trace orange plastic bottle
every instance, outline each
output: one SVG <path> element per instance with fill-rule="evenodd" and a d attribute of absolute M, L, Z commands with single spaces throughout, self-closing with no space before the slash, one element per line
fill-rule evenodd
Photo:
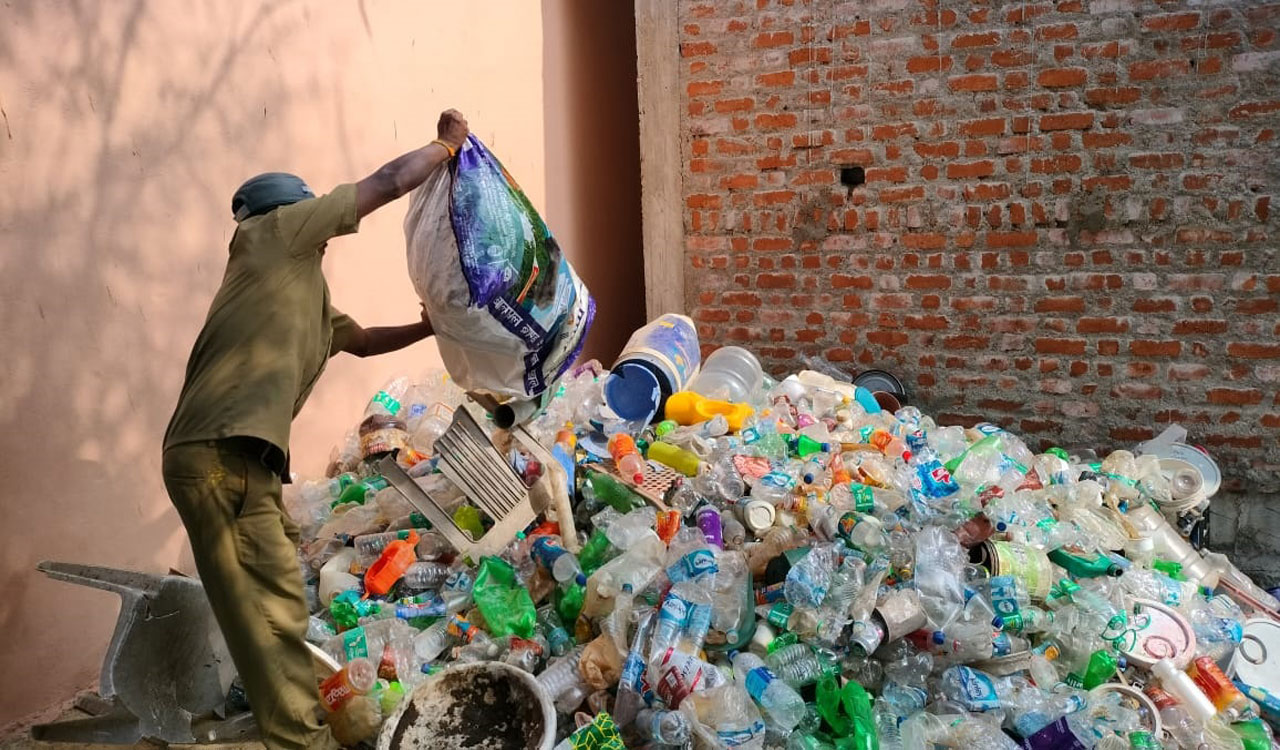
<path fill-rule="evenodd" d="M 407 538 L 395 540 L 389 543 L 379 557 L 367 571 L 365 575 L 365 592 L 384 596 L 404 574 L 408 567 L 417 560 L 415 548 L 419 540 L 418 534 L 411 529 Z"/>
<path fill-rule="evenodd" d="M 608 449 L 621 475 L 633 484 L 638 485 L 644 481 L 645 471 L 644 461 L 639 452 L 634 440 L 630 435 L 623 433 L 617 433 L 609 438 Z"/>
<path fill-rule="evenodd" d="M 1218 710 L 1231 721 L 1235 721 L 1249 709 L 1249 701 L 1211 657 L 1201 656 L 1193 661 L 1186 671 L 1202 692 L 1208 696 Z"/>

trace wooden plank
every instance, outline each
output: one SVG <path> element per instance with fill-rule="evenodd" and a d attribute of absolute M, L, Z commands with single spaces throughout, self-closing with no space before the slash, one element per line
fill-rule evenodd
<path fill-rule="evenodd" d="M 646 311 L 650 319 L 664 313 L 685 311 L 684 250 L 684 232 L 682 208 L 681 143 L 678 79 L 679 54 L 676 0 L 635 0 L 637 48 L 637 80 L 640 136 L 642 225 Z"/>

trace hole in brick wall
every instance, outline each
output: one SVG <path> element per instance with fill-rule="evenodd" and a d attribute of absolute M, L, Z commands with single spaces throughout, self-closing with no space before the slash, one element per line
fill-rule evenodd
<path fill-rule="evenodd" d="M 842 167 L 840 171 L 840 180 L 841 184 L 851 189 L 865 184 L 865 171 L 863 167 L 859 166 L 851 166 L 849 167 Z"/>

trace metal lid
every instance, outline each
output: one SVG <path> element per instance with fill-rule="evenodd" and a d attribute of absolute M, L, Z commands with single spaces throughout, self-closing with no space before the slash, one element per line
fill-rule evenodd
<path fill-rule="evenodd" d="M 882 370 L 874 369 L 861 372 L 853 379 L 853 384 L 864 388 L 871 392 L 879 391 L 891 393 L 901 401 L 905 396 L 905 390 L 901 381 L 889 372 Z"/>
<path fill-rule="evenodd" d="M 1272 693 L 1280 693 L 1280 624 L 1268 618 L 1251 618 L 1244 623 L 1242 640 L 1235 653 L 1233 663 L 1235 674 L 1238 680 L 1250 686 L 1262 688 Z"/>

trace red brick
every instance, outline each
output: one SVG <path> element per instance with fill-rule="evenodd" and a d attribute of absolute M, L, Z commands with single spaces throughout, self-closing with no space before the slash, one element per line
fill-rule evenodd
<path fill-rule="evenodd" d="M 845 274 L 832 274 L 830 277 L 832 287 L 837 289 L 848 288 L 869 289 L 873 289 L 873 279 L 869 276 L 857 276 Z"/>
<path fill-rule="evenodd" d="M 1078 28 L 1076 24 L 1072 23 L 1063 23 L 1043 26 L 1037 28 L 1035 34 L 1037 40 L 1042 41 L 1058 41 L 1078 38 Z"/>
<path fill-rule="evenodd" d="M 991 62 L 996 65 L 1002 67 L 1023 67 L 1029 65 L 1035 57 L 1031 53 L 1025 50 L 998 50 L 991 53 Z"/>
<path fill-rule="evenodd" d="M 944 338 L 942 342 L 943 346 L 948 349 L 986 349 L 990 342 L 989 337 L 973 335 L 957 335 Z"/>
<path fill-rule="evenodd" d="M 954 91 L 995 91 L 998 87 L 997 76 L 985 74 L 974 74 L 948 78 L 948 87 Z"/>
<path fill-rule="evenodd" d="M 724 85 L 724 81 L 720 80 L 711 81 L 690 82 L 687 87 L 687 92 L 690 97 L 697 96 L 716 95 L 720 93 Z"/>
<path fill-rule="evenodd" d="M 776 32 L 766 32 L 758 34 L 753 43 L 756 48 L 767 48 L 783 46 L 789 46 L 794 44 L 794 34 L 789 31 L 780 31 Z"/>
<path fill-rule="evenodd" d="M 790 113 L 779 113 L 775 114 L 767 113 L 760 113 L 755 116 L 755 124 L 758 129 L 767 131 L 794 128 L 797 122 L 797 115 Z"/>
<path fill-rule="evenodd" d="M 947 141 L 945 142 L 918 142 L 913 145 L 913 150 L 920 156 L 926 158 L 952 158 L 958 156 L 960 152 L 960 143 L 956 141 Z"/>
<path fill-rule="evenodd" d="M 1180 320 L 1175 325 L 1172 332 L 1176 335 L 1207 334 L 1225 333 L 1229 327 L 1228 321 L 1224 320 Z"/>
<path fill-rule="evenodd" d="M 827 64 L 831 62 L 832 56 L 832 50 L 828 47 L 804 47 L 806 48 L 795 49 L 790 52 L 788 56 L 788 61 L 793 67 L 816 63 L 823 64 Z"/>
<path fill-rule="evenodd" d="M 1048 297 L 1037 300 L 1034 307 L 1035 312 L 1083 312 L 1085 308 L 1085 304 L 1083 298 L 1079 297 Z"/>
<path fill-rule="evenodd" d="M 1129 342 L 1129 351 L 1136 356 L 1150 357 L 1179 356 L 1182 347 L 1181 341 L 1166 341 L 1136 340 Z"/>
<path fill-rule="evenodd" d="M 1041 71 L 1037 76 L 1037 82 L 1040 86 L 1048 88 L 1063 88 L 1083 85 L 1087 80 L 1088 76 L 1086 70 L 1082 68 L 1055 68 Z"/>
<path fill-rule="evenodd" d="M 1086 89 L 1084 96 L 1086 102 L 1095 106 L 1118 105 L 1130 104 L 1139 100 L 1141 96 L 1141 89 L 1137 87 L 1103 87 Z"/>
<path fill-rule="evenodd" d="M 710 42 L 702 41 L 704 42 L 681 43 L 680 50 L 682 57 L 706 56 L 715 54 L 718 51 L 716 45 Z"/>
<path fill-rule="evenodd" d="M 1046 338 L 1036 338 L 1035 343 L 1035 349 L 1038 354 L 1054 354 L 1075 355 L 1084 354 L 1086 341 L 1078 339 Z"/>
<path fill-rule="evenodd" d="M 1035 245 L 1037 241 L 1037 233 L 1033 231 L 1025 231 L 1023 232 L 987 232 L 986 237 L 987 246 L 992 248 L 1001 247 L 1030 247 Z"/>
<path fill-rule="evenodd" d="M 1186 76 L 1190 71 L 1190 63 L 1185 59 L 1168 59 L 1130 63 L 1128 70 L 1129 81 L 1143 81 L 1176 76 Z"/>
<path fill-rule="evenodd" d="M 954 162 L 947 165 L 946 174 L 948 179 L 962 179 L 986 177 L 994 173 L 994 162 L 990 160 L 982 160 L 968 163 Z"/>
<path fill-rule="evenodd" d="M 1000 40 L 999 32 L 991 31 L 990 32 L 959 34 L 952 40 L 951 47 L 957 49 L 967 49 L 971 48 L 996 46 Z"/>
<path fill-rule="evenodd" d="M 909 58 L 906 64 L 906 70 L 910 73 L 914 74 L 940 72 L 944 72 L 950 69 L 953 62 L 951 56 L 935 56 L 920 56 Z"/>
<path fill-rule="evenodd" d="M 908 342 L 908 336 L 904 333 L 897 331 L 875 330 L 866 333 L 866 339 L 871 343 L 883 346 L 892 347 L 900 346 Z"/>
<path fill-rule="evenodd" d="M 1084 130 L 1090 128 L 1094 121 L 1094 112 L 1077 112 L 1071 113 L 1044 115 L 1040 117 L 1039 124 L 1041 131 L 1072 130 Z"/>
<path fill-rule="evenodd" d="M 762 273 L 757 275 L 756 280 L 756 286 L 763 289 L 793 288 L 796 284 L 796 278 L 794 274 L 788 273 L 782 274 Z"/>
<path fill-rule="evenodd" d="M 908 233 L 901 236 L 901 240 L 904 246 L 913 249 L 940 249 L 946 246 L 947 236 L 940 233 Z"/>
<path fill-rule="evenodd" d="M 1129 323 L 1126 319 L 1094 317 L 1090 318 L 1082 318 L 1077 322 L 1076 331 L 1083 334 L 1096 333 L 1126 333 L 1129 329 Z"/>
<path fill-rule="evenodd" d="M 924 289 L 935 290 L 951 289 L 952 281 L 949 276 L 937 275 L 910 275 L 906 277 L 904 285 L 907 289 L 913 289 L 920 290 Z"/>
<path fill-rule="evenodd" d="M 1268 114 L 1280 110 L 1280 100 L 1262 101 L 1247 102 L 1234 107 L 1228 111 L 1228 116 L 1233 119 L 1237 119 L 1254 116 L 1260 114 Z"/>
<path fill-rule="evenodd" d="M 1193 29 L 1199 26 L 1201 16 L 1199 12 L 1176 13 L 1149 15 L 1142 19 L 1142 27 L 1144 31 L 1183 31 Z"/>
<path fill-rule="evenodd" d="M 907 315 L 904 319 L 904 324 L 907 328 L 919 330 L 943 330 L 949 328 L 949 323 L 946 317 L 938 315 Z"/>
<path fill-rule="evenodd" d="M 1031 159 L 1030 171 L 1033 173 L 1050 174 L 1075 173 L 1079 171 L 1082 165 L 1082 158 L 1075 154 L 1065 154 L 1052 157 Z"/>
<path fill-rule="evenodd" d="M 1219 405 L 1240 406 L 1255 405 L 1261 403 L 1263 396 L 1261 391 L 1254 389 L 1213 388 L 1206 391 L 1206 401 L 1211 404 Z"/>
<path fill-rule="evenodd" d="M 795 80 L 795 71 L 787 70 L 757 75 L 755 80 L 758 85 L 765 87 L 782 87 L 794 85 Z"/>
<path fill-rule="evenodd" d="M 923 199 L 924 195 L 924 189 L 920 186 L 913 187 L 891 188 L 886 188 L 881 190 L 879 195 L 880 201 L 885 203 L 898 202 Z"/>
<path fill-rule="evenodd" d="M 1227 349 L 1228 356 L 1247 359 L 1269 359 L 1280 358 L 1280 344 L 1251 343 L 1238 342 L 1228 344 Z"/>
<path fill-rule="evenodd" d="M 1170 169 L 1183 167 L 1184 155 L 1176 152 L 1164 152 L 1162 153 L 1136 153 L 1130 155 L 1129 162 L 1131 167 L 1146 169 Z"/>
<path fill-rule="evenodd" d="M 1006 121 L 1002 118 L 991 118 L 993 119 L 974 120 L 966 121 L 959 124 L 958 130 L 961 135 L 973 137 L 992 135 L 1004 135 L 1006 127 Z"/>

